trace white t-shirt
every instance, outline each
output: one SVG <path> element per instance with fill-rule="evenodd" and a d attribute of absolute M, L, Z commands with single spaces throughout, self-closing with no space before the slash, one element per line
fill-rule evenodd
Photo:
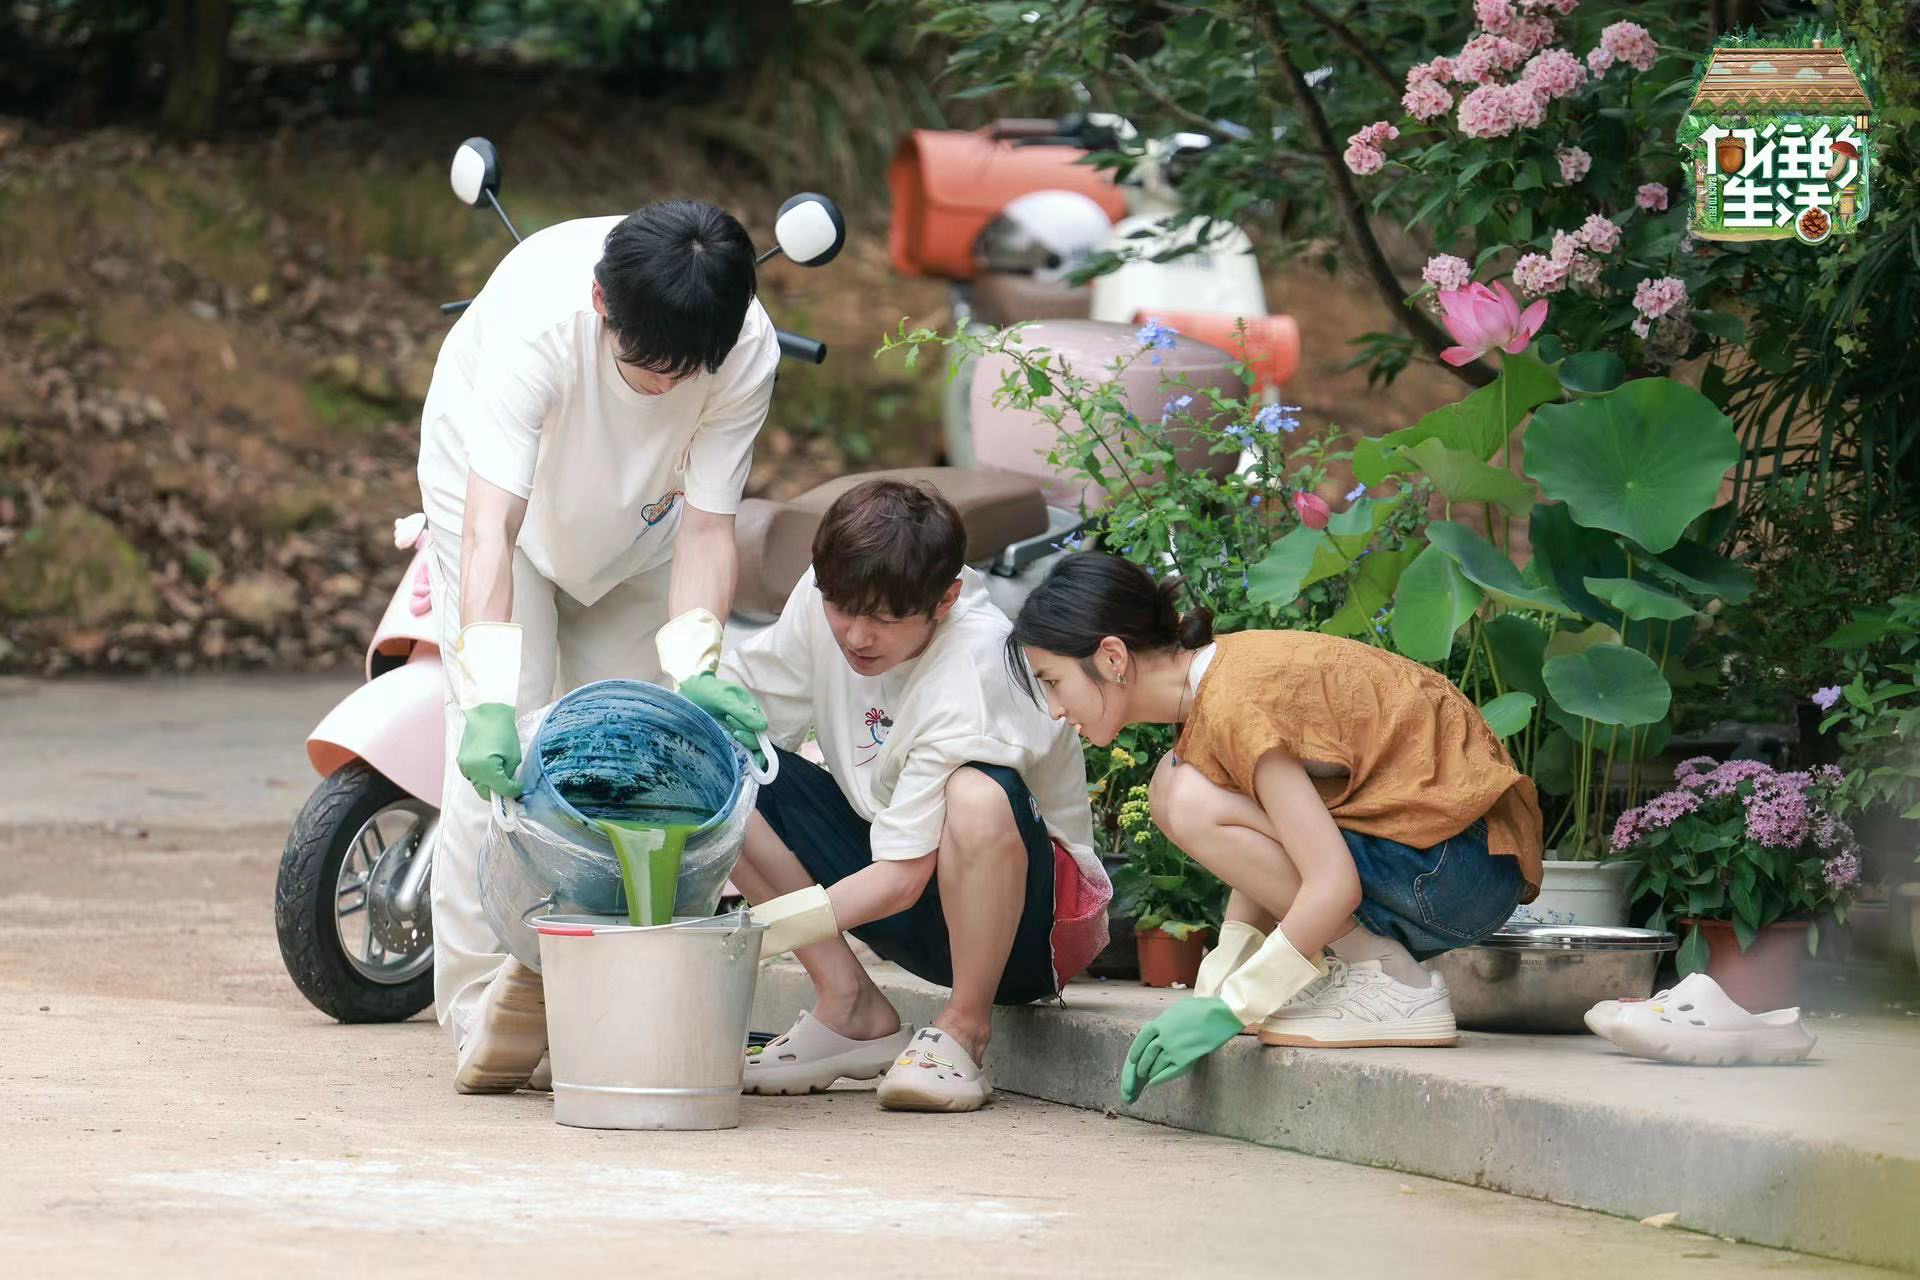
<path fill-rule="evenodd" d="M 962 570 L 962 593 L 923 654 L 874 678 L 856 674 L 834 641 L 811 569 L 797 584 L 777 622 L 723 657 L 719 673 L 754 693 L 769 716 L 769 736 L 778 746 L 795 751 L 812 729 L 828 768 L 853 808 L 872 824 L 871 847 L 874 859 L 912 860 L 937 849 L 944 819 L 945 785 L 953 770 L 973 762 L 1012 767 L 1024 778 L 1050 835 L 1067 847 L 1086 879 L 1104 885 L 1107 877 L 1094 852 L 1085 768 L 1077 735 L 1019 690 L 1005 667 L 1004 646 L 1012 624 L 988 598 L 981 575 L 971 568 Z"/>
<path fill-rule="evenodd" d="M 505 257 L 442 344 L 424 411 L 418 473 L 427 515 L 438 528 L 461 529 L 468 470 L 529 502 L 518 545 L 542 574 L 581 604 L 592 604 L 614 586 L 669 560 L 684 500 L 715 515 L 738 510 L 756 437 L 769 407 L 779 350 L 773 324 L 758 301 L 750 304 L 738 343 L 716 374 L 698 373 L 662 395 L 642 395 L 621 377 L 611 332 L 592 306 L 593 272 L 620 216 L 566 221 L 530 235 Z"/>

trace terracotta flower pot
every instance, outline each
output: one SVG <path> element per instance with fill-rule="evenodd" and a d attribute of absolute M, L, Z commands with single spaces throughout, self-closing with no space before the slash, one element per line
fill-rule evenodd
<path fill-rule="evenodd" d="M 1193 986 L 1208 942 L 1211 937 L 1211 930 L 1196 930 L 1181 941 L 1159 928 L 1136 930 L 1139 950 L 1139 966 L 1143 986 L 1164 988 L 1181 985 L 1189 989 Z"/>
<path fill-rule="evenodd" d="M 1796 1005 L 1801 962 L 1806 952 L 1808 921 L 1779 921 L 1764 927 L 1746 952 L 1741 951 L 1731 922 L 1714 920 L 1686 921 L 1682 924 L 1699 923 L 1710 951 L 1706 971 L 1734 1001 L 1752 1012 L 1761 1013 Z"/>

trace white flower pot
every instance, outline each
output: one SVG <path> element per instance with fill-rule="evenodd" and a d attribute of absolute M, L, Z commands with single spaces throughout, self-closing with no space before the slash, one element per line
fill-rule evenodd
<path fill-rule="evenodd" d="M 1518 924 L 1621 926 L 1627 922 L 1627 891 L 1635 869 L 1631 865 L 1549 859 L 1544 862 L 1542 887 L 1535 901 L 1516 907 L 1510 922 Z"/>

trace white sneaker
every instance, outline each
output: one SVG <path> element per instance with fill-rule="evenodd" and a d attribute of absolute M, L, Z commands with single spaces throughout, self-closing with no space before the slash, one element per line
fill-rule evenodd
<path fill-rule="evenodd" d="M 1327 976 L 1262 1023 L 1258 1036 L 1265 1044 L 1301 1047 L 1443 1047 L 1458 1044 L 1458 1034 L 1445 982 L 1438 973 L 1431 974 L 1428 987 L 1416 987 L 1398 981 L 1384 971 L 1377 960 L 1348 964 L 1335 957 L 1329 959 Z"/>
<path fill-rule="evenodd" d="M 465 1094 L 513 1092 L 527 1084 L 548 1050 L 542 976 L 509 955 L 487 988 L 472 1032 L 461 1047 L 455 1081 L 456 1091 Z"/>

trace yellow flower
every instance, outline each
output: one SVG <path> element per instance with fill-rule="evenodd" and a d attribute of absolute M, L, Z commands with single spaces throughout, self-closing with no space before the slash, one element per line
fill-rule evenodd
<path fill-rule="evenodd" d="M 1130 768 L 1137 764 L 1137 759 L 1123 748 L 1116 746 L 1111 751 L 1110 758 L 1114 766 L 1120 768 Z"/>

